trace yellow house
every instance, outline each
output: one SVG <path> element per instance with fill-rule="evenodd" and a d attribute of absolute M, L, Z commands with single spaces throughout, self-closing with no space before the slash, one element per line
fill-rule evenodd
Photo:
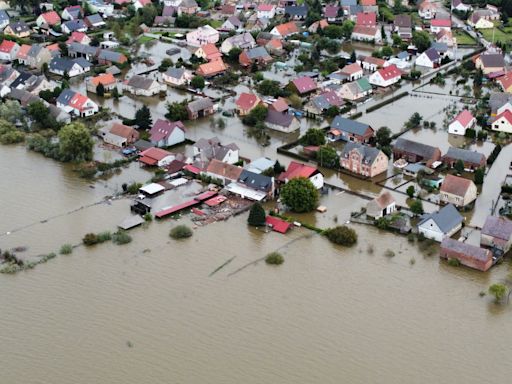
<path fill-rule="evenodd" d="M 6 26 L 3 32 L 6 35 L 8 35 L 20 38 L 25 38 L 30 36 L 31 35 L 31 31 L 29 27 L 25 22 L 20 21 L 9 24 L 7 27 Z"/>

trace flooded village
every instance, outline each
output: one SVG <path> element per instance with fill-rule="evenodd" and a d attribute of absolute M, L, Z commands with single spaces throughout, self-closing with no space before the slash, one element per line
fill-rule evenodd
<path fill-rule="evenodd" d="M 168 382 L 391 383 L 400 382 L 499 383 L 509 378 L 511 366 L 508 360 L 482 365 L 482 357 L 509 355 L 512 278 L 510 251 L 512 243 L 512 99 L 510 6 L 503 1 L 484 4 L 459 1 L 293 0 L 236 1 L 158 0 L 10 1 L 0 1 L 0 175 L 2 182 L 0 233 L 0 278 L 2 383 L 113 383 Z"/>

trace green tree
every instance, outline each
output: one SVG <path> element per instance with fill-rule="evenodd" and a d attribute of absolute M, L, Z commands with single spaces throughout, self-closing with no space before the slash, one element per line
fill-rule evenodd
<path fill-rule="evenodd" d="M 355 50 L 352 50 L 350 58 L 350 60 L 353 64 L 354 63 L 357 61 L 356 53 Z"/>
<path fill-rule="evenodd" d="M 409 204 L 409 209 L 410 207 L 411 212 L 417 215 L 420 215 L 424 213 L 422 201 L 418 199 L 416 199 Z"/>
<path fill-rule="evenodd" d="M 282 187 L 280 193 L 282 200 L 292 211 L 300 213 L 312 211 L 317 206 L 319 198 L 319 193 L 313 184 L 309 179 L 302 177 L 294 178 Z"/>
<path fill-rule="evenodd" d="M 342 34 L 343 37 L 347 39 L 349 39 L 350 38 L 354 28 L 355 24 L 353 21 L 346 19 L 341 26 Z"/>
<path fill-rule="evenodd" d="M 339 161 L 337 153 L 335 149 L 334 148 L 327 145 L 323 145 L 325 146 L 321 146 L 316 154 L 316 158 L 319 164 L 320 165 L 326 167 L 335 167 L 337 166 Z"/>
<path fill-rule="evenodd" d="M 507 286 L 501 283 L 494 283 L 496 284 L 492 284 L 489 288 L 489 293 L 493 295 L 495 297 L 495 301 L 498 302 L 502 301 L 508 293 L 508 289 Z"/>
<path fill-rule="evenodd" d="M 342 26 L 332 24 L 323 29 L 323 35 L 324 35 L 331 39 L 341 39 L 344 35 L 344 30 Z"/>
<path fill-rule="evenodd" d="M 259 122 L 264 122 L 265 119 L 267 115 L 267 108 L 263 105 L 260 104 L 254 108 L 245 116 L 244 116 L 242 120 L 244 124 L 251 126 L 255 126 Z"/>
<path fill-rule="evenodd" d="M 484 181 L 485 171 L 483 168 L 479 168 L 475 170 L 474 175 L 474 180 L 475 184 L 479 185 L 483 184 Z"/>
<path fill-rule="evenodd" d="M 388 57 L 388 58 L 393 55 L 393 51 L 391 47 L 386 45 L 381 50 L 383 58 L 384 57 Z"/>
<path fill-rule="evenodd" d="M 458 159 L 454 165 L 454 169 L 460 174 L 464 172 L 464 163 L 463 161 L 459 159 L 459 161 Z"/>
<path fill-rule="evenodd" d="M 415 193 L 415 187 L 412 185 L 410 185 L 406 190 L 407 195 L 411 198 L 413 198 Z"/>
<path fill-rule="evenodd" d="M 166 72 L 168 68 L 169 68 L 173 65 L 173 61 L 169 58 L 164 58 L 161 63 L 158 69 L 160 73 L 161 72 Z"/>
<path fill-rule="evenodd" d="M 183 102 L 178 102 L 168 103 L 167 107 L 168 113 L 164 116 L 167 118 L 171 121 L 180 121 L 187 120 L 188 118 L 188 113 L 186 105 L 186 101 L 181 101 Z"/>
<path fill-rule="evenodd" d="M 326 142 L 325 134 L 323 130 L 322 129 L 314 128 L 309 128 L 306 132 L 300 139 L 299 141 L 301 145 L 306 146 L 320 146 L 325 144 Z"/>
<path fill-rule="evenodd" d="M 375 135 L 377 146 L 383 147 L 388 146 L 391 142 L 391 131 L 388 127 L 384 126 L 379 128 L 376 132 L 376 137 Z"/>
<path fill-rule="evenodd" d="M 92 139 L 91 134 L 87 128 L 81 123 L 76 122 L 66 125 L 58 132 L 59 144 L 59 153 L 61 161 L 71 161 L 75 162 L 88 161 L 92 160 L 93 156 L 93 149 L 94 143 Z"/>
<path fill-rule="evenodd" d="M 7 100 L 0 104 L 0 118 L 7 121 L 11 123 L 15 123 L 22 118 L 22 110 L 20 105 L 18 101 L 14 100 Z"/>
<path fill-rule="evenodd" d="M 103 97 L 105 92 L 105 89 L 102 83 L 101 82 L 97 85 L 96 90 L 96 94 L 101 97 Z"/>
<path fill-rule="evenodd" d="M 152 120 L 151 113 L 149 109 L 145 104 L 141 108 L 136 111 L 134 119 L 134 124 L 138 126 L 139 128 L 144 130 L 149 129 L 152 125 Z"/>
<path fill-rule="evenodd" d="M 256 202 L 251 208 L 248 218 L 248 224 L 252 226 L 261 226 L 265 225 L 265 221 L 266 217 L 265 211 L 260 203 Z"/>
<path fill-rule="evenodd" d="M 357 241 L 357 234 L 354 229 L 348 227 L 344 225 L 343 226 L 339 226 L 330 229 L 326 231 L 326 235 L 329 240 L 334 243 L 345 246 L 350 246 L 354 245 Z"/>
<path fill-rule="evenodd" d="M 199 89 L 203 89 L 205 86 L 205 81 L 203 77 L 201 76 L 195 76 L 191 81 L 190 83 L 193 88 Z"/>
<path fill-rule="evenodd" d="M 430 47 L 431 43 L 429 34 L 425 31 L 414 31 L 413 34 L 412 42 L 416 47 L 420 53 L 426 50 Z"/>
<path fill-rule="evenodd" d="M 414 128 L 419 127 L 423 118 L 422 117 L 418 112 L 414 112 L 411 116 L 406 125 L 408 128 Z"/>
<path fill-rule="evenodd" d="M 473 85 L 476 87 L 480 87 L 482 86 L 483 78 L 483 73 L 481 69 L 477 69 L 475 72 Z"/>
<path fill-rule="evenodd" d="M 227 61 L 231 63 L 238 63 L 239 59 L 239 55 L 242 53 L 242 49 L 237 47 L 233 47 L 228 53 L 227 57 Z"/>

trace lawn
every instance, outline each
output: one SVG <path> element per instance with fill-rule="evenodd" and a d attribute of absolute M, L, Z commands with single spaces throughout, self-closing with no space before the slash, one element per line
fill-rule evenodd
<path fill-rule="evenodd" d="M 140 44 L 144 44 L 153 40 L 156 40 L 152 37 L 141 35 L 137 40 Z"/>
<path fill-rule="evenodd" d="M 494 32 L 494 42 L 495 42 L 499 41 L 503 43 L 508 43 L 512 41 L 512 31 L 509 26 L 509 28 L 505 30 L 508 32 L 503 32 L 503 31 L 496 28 L 492 29 L 483 29 L 478 31 L 483 35 L 484 39 L 490 42 L 493 42 L 493 30 Z"/>
<path fill-rule="evenodd" d="M 468 45 L 475 45 L 476 41 L 468 34 L 462 30 L 454 30 L 453 36 L 457 39 L 457 44 Z"/>

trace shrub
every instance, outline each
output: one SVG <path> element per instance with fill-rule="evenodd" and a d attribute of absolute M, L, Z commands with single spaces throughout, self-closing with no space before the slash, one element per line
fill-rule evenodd
<path fill-rule="evenodd" d="M 266 256 L 265 261 L 267 264 L 274 265 L 279 265 L 283 263 L 284 262 L 284 258 L 280 253 L 276 252 L 271 252 Z"/>
<path fill-rule="evenodd" d="M 357 233 L 353 229 L 346 226 L 337 226 L 337 227 L 326 230 L 326 235 L 329 240 L 334 243 L 345 246 L 350 246 L 354 245 L 357 241 Z"/>
<path fill-rule="evenodd" d="M 112 239 L 112 235 L 109 231 L 105 231 L 100 233 L 97 235 L 97 241 L 98 243 L 102 243 L 108 241 Z"/>
<path fill-rule="evenodd" d="M 391 258 L 395 256 L 395 252 L 390 249 L 387 249 L 384 254 L 387 257 Z"/>
<path fill-rule="evenodd" d="M 132 241 L 132 237 L 124 231 L 121 230 L 113 234 L 112 239 L 115 244 L 120 245 L 126 244 L 131 242 Z"/>
<path fill-rule="evenodd" d="M 265 212 L 263 208 L 260 203 L 255 203 L 251 208 L 248 219 L 248 224 L 254 226 L 261 226 L 265 225 L 265 219 L 266 217 Z"/>
<path fill-rule="evenodd" d="M 410 262 L 411 265 L 414 265 L 416 262 L 415 258 L 411 258 L 409 262 Z"/>
<path fill-rule="evenodd" d="M 133 183 L 129 185 L 128 185 L 126 190 L 128 194 L 137 194 L 139 190 L 142 186 L 142 184 L 140 183 Z"/>
<path fill-rule="evenodd" d="M 414 196 L 415 192 L 415 187 L 412 185 L 410 185 L 406 190 L 407 195 L 411 198 Z"/>
<path fill-rule="evenodd" d="M 144 215 L 144 220 L 147 222 L 151 222 L 153 219 L 152 214 L 151 216 L 151 212 L 150 214 L 149 212 Z"/>
<path fill-rule="evenodd" d="M 96 234 L 92 233 L 87 233 L 82 240 L 83 244 L 87 246 L 91 246 L 97 244 L 98 242 L 98 237 Z"/>
<path fill-rule="evenodd" d="M 408 242 L 413 243 L 414 243 L 415 239 L 415 237 L 413 233 L 410 233 L 407 237 Z"/>
<path fill-rule="evenodd" d="M 496 284 L 492 284 L 489 288 L 489 293 L 493 295 L 494 295 L 496 302 L 503 300 L 503 299 L 508 293 L 508 287 L 501 283 L 494 283 Z"/>
<path fill-rule="evenodd" d="M 460 265 L 460 261 L 458 259 L 454 258 L 450 258 L 449 260 L 448 258 L 448 265 L 455 267 L 461 266 Z"/>
<path fill-rule="evenodd" d="M 170 230 L 170 237 L 176 239 L 190 238 L 193 234 L 192 230 L 187 226 L 185 225 L 179 225 Z"/>
<path fill-rule="evenodd" d="M 71 244 L 65 244 L 61 246 L 60 251 L 59 253 L 63 255 L 67 255 L 72 253 L 73 247 Z"/>

